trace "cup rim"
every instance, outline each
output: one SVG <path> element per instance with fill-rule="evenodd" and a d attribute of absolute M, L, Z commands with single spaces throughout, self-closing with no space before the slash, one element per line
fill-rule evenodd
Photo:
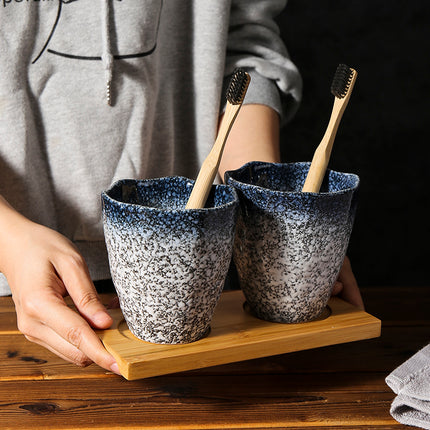
<path fill-rule="evenodd" d="M 212 187 L 217 188 L 223 188 L 231 193 L 231 200 L 218 206 L 206 207 L 194 209 L 178 208 L 170 209 L 172 208 L 160 208 L 151 206 L 147 206 L 136 203 L 131 203 L 118 200 L 109 195 L 109 192 L 125 183 L 132 183 L 136 184 L 141 183 L 154 183 L 160 181 L 166 181 L 170 179 L 177 179 L 185 181 L 188 186 L 194 185 L 195 180 L 179 175 L 173 175 L 171 176 L 165 176 L 161 177 L 140 179 L 128 178 L 120 179 L 116 181 L 106 190 L 101 193 L 101 198 L 117 205 L 140 210 L 148 210 L 156 212 L 171 213 L 186 213 L 195 212 L 200 213 L 209 212 L 222 209 L 227 209 L 232 206 L 235 206 L 239 201 L 236 190 L 231 185 L 225 184 L 213 184 Z"/>
<path fill-rule="evenodd" d="M 269 192 L 276 195 L 304 195 L 315 196 L 322 195 L 326 196 L 331 195 L 337 195 L 349 192 L 357 189 L 360 183 L 359 176 L 353 173 L 342 172 L 331 169 L 327 169 L 327 173 L 333 172 L 333 173 L 347 176 L 355 180 L 355 186 L 350 187 L 335 191 L 327 192 L 305 192 L 299 191 L 277 190 L 246 182 L 240 181 L 231 176 L 232 173 L 236 173 L 251 167 L 256 167 L 273 166 L 277 167 L 296 166 L 310 166 L 311 163 L 306 161 L 298 162 L 278 163 L 272 162 L 252 161 L 245 164 L 239 168 L 234 170 L 230 170 L 225 172 L 226 183 L 237 184 L 241 188 L 254 189 L 263 192 Z"/>

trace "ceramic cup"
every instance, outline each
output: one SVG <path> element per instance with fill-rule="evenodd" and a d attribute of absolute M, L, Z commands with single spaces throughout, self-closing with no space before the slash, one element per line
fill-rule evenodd
<path fill-rule="evenodd" d="M 252 162 L 237 170 L 226 173 L 226 183 L 234 187 L 239 195 L 240 209 L 233 254 L 240 284 L 251 312 L 264 320 L 287 323 L 306 322 L 319 317 L 326 307 L 346 253 L 354 218 L 356 203 L 356 191 L 359 184 L 359 176 L 328 170 L 320 193 L 301 193 L 310 163 L 293 163 L 283 164 Z"/>
<path fill-rule="evenodd" d="M 102 194 L 103 222 L 112 278 L 125 320 L 131 332 L 140 339 L 150 342 L 164 344 L 188 343 L 198 340 L 208 333 L 215 307 L 219 299 L 230 263 L 237 215 L 238 199 L 234 189 L 225 185 L 214 185 L 205 208 L 201 209 L 184 210 L 194 182 L 181 176 L 145 180 L 121 180 Z"/>

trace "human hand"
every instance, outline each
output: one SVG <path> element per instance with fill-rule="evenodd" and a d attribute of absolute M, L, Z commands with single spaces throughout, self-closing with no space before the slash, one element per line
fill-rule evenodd
<path fill-rule="evenodd" d="M 43 346 L 68 361 L 83 367 L 95 362 L 101 367 L 119 374 L 119 369 L 114 359 L 105 349 L 93 329 L 106 329 L 112 324 L 112 320 L 99 299 L 91 279 L 86 265 L 82 257 L 70 241 L 55 231 L 30 221 L 18 214 L 9 211 L 9 226 L 5 228 L 4 217 L 0 218 L 1 222 L 0 249 L 0 271 L 4 273 L 11 288 L 16 310 L 19 330 L 30 340 Z M 70 295 L 79 313 L 69 308 L 64 301 L 65 295 Z"/>
<path fill-rule="evenodd" d="M 354 276 L 349 258 L 346 256 L 343 263 L 337 280 L 333 288 L 332 295 L 336 295 L 340 297 L 346 301 L 358 307 L 359 309 L 364 310 L 364 305 L 358 285 L 355 276 Z"/>

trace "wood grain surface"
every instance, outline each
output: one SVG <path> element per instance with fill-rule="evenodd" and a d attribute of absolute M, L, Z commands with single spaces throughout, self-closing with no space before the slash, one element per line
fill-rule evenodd
<path fill-rule="evenodd" d="M 18 331 L 11 332 L 11 324 L 14 320 L 11 300 L 7 298 L 0 299 L 0 326 L 6 330 L 0 333 L 0 429 L 147 429 L 264 429 L 271 428 L 286 429 L 414 429 L 395 422 L 388 412 L 394 395 L 384 382 L 387 374 L 429 341 L 430 319 L 429 315 L 430 299 L 428 288 L 368 288 L 363 290 L 367 311 L 382 320 L 382 335 L 377 338 L 272 356 L 179 373 L 130 381 L 105 371 L 94 365 L 81 369 L 65 362 L 44 349 L 29 342 Z"/>

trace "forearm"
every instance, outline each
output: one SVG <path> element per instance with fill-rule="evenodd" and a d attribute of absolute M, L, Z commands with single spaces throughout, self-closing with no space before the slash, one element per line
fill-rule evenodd
<path fill-rule="evenodd" d="M 247 162 L 252 161 L 280 162 L 279 133 L 279 115 L 272 109 L 264 105 L 253 104 L 243 105 L 240 111 L 228 137 L 218 171 L 222 180 L 224 177 L 224 173 L 229 170 L 237 169 Z"/>
<path fill-rule="evenodd" d="M 19 213 L 0 195 L 0 272 L 3 272 L 5 269 L 4 264 L 5 266 L 6 255 L 3 255 L 3 252 L 8 252 L 11 245 L 9 238 L 16 236 L 16 230 L 20 230 L 20 226 L 25 222 L 28 221 L 24 216 Z"/>
<path fill-rule="evenodd" d="M 25 217 L 15 210 L 0 194 L 0 230 L 13 224 L 13 220 L 25 220 Z"/>

